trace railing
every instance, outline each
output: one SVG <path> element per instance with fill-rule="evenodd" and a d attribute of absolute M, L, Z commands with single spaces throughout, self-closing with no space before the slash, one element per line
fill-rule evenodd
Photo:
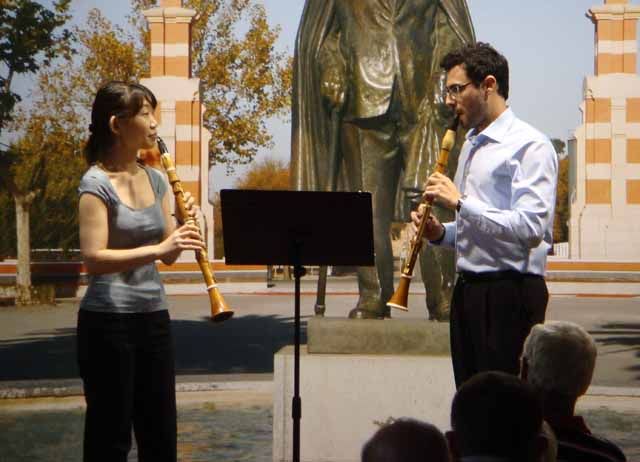
<path fill-rule="evenodd" d="M 568 258 L 569 256 L 569 243 L 567 242 L 560 242 L 562 243 L 557 243 L 553 245 L 553 256 L 557 257 L 558 258 Z"/>

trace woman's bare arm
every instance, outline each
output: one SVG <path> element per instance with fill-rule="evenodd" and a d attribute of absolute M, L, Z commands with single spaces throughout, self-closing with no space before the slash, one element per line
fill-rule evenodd
<path fill-rule="evenodd" d="M 172 220 L 166 223 L 165 237 L 161 243 L 128 249 L 108 249 L 108 219 L 107 208 L 103 201 L 93 194 L 86 193 L 81 195 L 79 208 L 80 246 L 86 268 L 90 274 L 100 274 L 127 271 L 159 259 L 173 262 L 183 249 L 202 249 L 202 243 L 196 227 L 192 225 L 185 225 L 177 229 L 169 224 Z M 169 228 L 171 232 L 167 232 Z"/>

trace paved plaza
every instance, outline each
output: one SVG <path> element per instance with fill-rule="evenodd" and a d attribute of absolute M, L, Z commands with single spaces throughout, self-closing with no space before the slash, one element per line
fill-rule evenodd
<path fill-rule="evenodd" d="M 232 320 L 215 325 L 208 322 L 209 305 L 207 295 L 170 295 L 177 354 L 180 456 L 181 461 L 237 460 L 261 462 L 271 460 L 271 405 L 274 352 L 293 341 L 293 284 L 289 281 L 278 281 L 270 289 L 263 283 L 222 283 L 222 290 L 228 303 L 236 313 Z M 78 300 L 66 299 L 53 306 L 39 306 L 24 308 L 0 307 L 0 397 L 0 445 L 3 461 L 80 460 L 83 405 L 75 360 L 75 324 Z M 600 352 L 592 388 L 578 405 L 596 431 L 606 434 L 624 447 L 630 461 L 640 459 L 640 297 L 595 297 L 551 296 L 547 319 L 564 319 L 580 323 L 595 337 Z M 330 281 L 326 316 L 344 317 L 357 301 L 357 290 L 354 280 Z M 425 319 L 424 294 L 418 286 L 411 295 L 408 313 L 393 311 L 395 318 Z M 302 283 L 302 323 L 313 314 L 315 282 L 310 279 Z M 200 286 L 195 286 L 182 292 L 196 292 Z M 42 398 L 48 395 L 65 396 L 56 398 Z"/>

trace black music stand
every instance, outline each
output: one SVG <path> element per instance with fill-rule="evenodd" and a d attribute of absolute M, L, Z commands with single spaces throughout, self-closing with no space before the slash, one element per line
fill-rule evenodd
<path fill-rule="evenodd" d="M 221 189 L 222 220 L 226 263 L 233 264 L 293 265 L 295 286 L 294 349 L 294 393 L 292 403 L 293 435 L 293 462 L 300 462 L 300 435 L 301 401 L 299 394 L 300 322 L 300 279 L 305 273 L 304 265 L 374 266 L 372 211 L 371 194 L 358 192 L 271 191 Z"/>

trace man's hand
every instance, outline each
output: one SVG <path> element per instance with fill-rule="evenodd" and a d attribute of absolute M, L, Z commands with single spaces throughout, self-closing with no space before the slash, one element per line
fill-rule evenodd
<path fill-rule="evenodd" d="M 427 179 L 424 197 L 429 201 L 433 201 L 438 204 L 450 209 L 455 210 L 461 195 L 454 183 L 447 176 L 440 173 L 434 173 Z"/>
<path fill-rule="evenodd" d="M 442 238 L 444 234 L 444 227 L 435 216 L 431 214 L 428 218 L 425 224 L 424 234 L 423 237 L 430 241 L 436 241 Z M 421 203 L 417 210 L 411 212 L 411 225 L 414 237 L 416 235 L 421 222 L 424 216 L 426 205 Z"/>

